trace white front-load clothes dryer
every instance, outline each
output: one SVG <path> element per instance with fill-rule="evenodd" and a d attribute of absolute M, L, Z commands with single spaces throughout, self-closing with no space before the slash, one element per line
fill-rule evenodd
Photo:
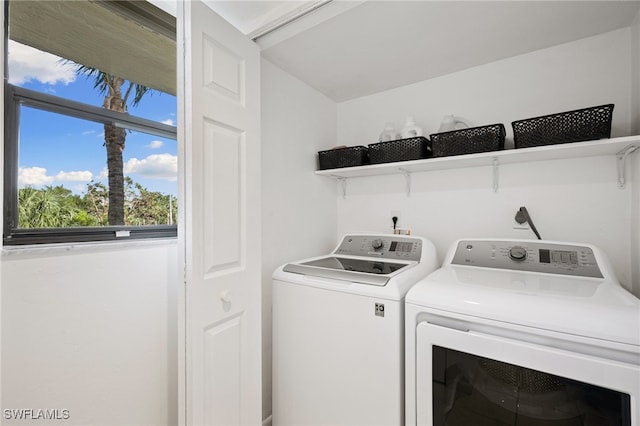
<path fill-rule="evenodd" d="M 640 426 L 640 301 L 620 285 L 605 254 L 595 246 L 578 243 L 531 240 L 498 240 L 464 239 L 454 243 L 440 268 L 412 287 L 406 296 L 406 424 L 414 426 L 527 425 L 601 425 Z"/>
<path fill-rule="evenodd" d="M 273 426 L 301 426 L 305 425 L 344 426 L 402 425 L 404 417 L 404 296 L 411 286 L 437 267 L 436 251 L 432 243 L 421 237 L 393 235 L 346 235 L 332 254 L 283 265 L 273 273 Z"/>

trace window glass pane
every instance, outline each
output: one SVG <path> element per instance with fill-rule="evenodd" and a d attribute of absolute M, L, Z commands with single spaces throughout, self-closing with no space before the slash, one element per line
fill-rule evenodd
<path fill-rule="evenodd" d="M 522 367 L 445 348 L 433 346 L 433 398 L 434 424 L 453 426 L 483 425 L 572 426 L 598 425 L 619 426 L 631 426 L 630 413 L 630 395 L 616 391 Z"/>
<path fill-rule="evenodd" d="M 9 83 L 16 86 L 100 107 L 105 103 L 105 96 L 95 85 L 94 77 L 87 75 L 87 72 L 79 71 L 77 64 L 46 52 L 9 40 L 8 47 L 8 63 Z M 139 103 L 134 106 L 129 102 L 128 112 L 135 116 L 175 126 L 177 100 L 175 96 L 156 90 L 151 90 L 145 94 Z M 123 97 L 130 84 L 127 81 L 122 87 Z M 133 93 L 128 96 L 128 101 L 133 101 Z"/>
<path fill-rule="evenodd" d="M 107 213 L 109 203 L 108 192 L 109 186 L 107 156 L 105 144 L 105 125 L 23 106 L 20 113 L 18 173 L 18 228 L 97 226 L 109 225 Z M 124 177 L 124 225 L 152 225 L 175 224 L 177 215 L 177 170 L 176 141 L 137 131 L 125 130 L 125 148 L 122 152 L 122 173 Z"/>
<path fill-rule="evenodd" d="M 176 69 L 175 18 L 147 3 L 71 1 L 13 1 L 9 3 L 7 49 L 8 87 L 5 112 L 7 135 L 5 142 L 5 199 L 4 244 L 23 244 L 175 236 L 177 212 L 177 153 L 175 135 L 177 100 L 175 94 Z M 108 226 L 129 227 L 116 235 Z M 120 123 L 130 123 L 131 129 L 122 128 Z M 118 126 L 109 120 L 120 120 Z"/>

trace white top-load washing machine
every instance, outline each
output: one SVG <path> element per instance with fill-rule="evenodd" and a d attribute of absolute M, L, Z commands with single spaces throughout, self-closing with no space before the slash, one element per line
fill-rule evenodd
<path fill-rule="evenodd" d="M 406 425 L 601 425 L 640 426 L 640 301 L 619 284 L 605 255 L 593 245 L 542 241 L 467 239 L 452 244 L 442 267 L 414 286 L 406 295 Z"/>
<path fill-rule="evenodd" d="M 404 334 L 404 296 L 411 286 L 438 267 L 435 249 L 431 242 L 421 237 L 393 235 L 346 235 L 332 254 L 287 264 L 277 269 L 273 275 L 273 425 L 341 425 L 358 426 L 402 424 L 404 416 Z"/>

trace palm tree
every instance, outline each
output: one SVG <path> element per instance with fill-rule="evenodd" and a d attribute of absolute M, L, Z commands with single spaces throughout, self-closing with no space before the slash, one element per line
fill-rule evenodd
<path fill-rule="evenodd" d="M 18 203 L 19 207 L 19 228 L 52 228 L 73 226 L 77 215 L 80 211 L 78 204 L 79 198 L 73 195 L 71 191 L 61 186 L 52 187 L 48 186 L 42 189 L 38 189 L 29 186 L 20 189 L 18 195 L 19 199 Z"/>
<path fill-rule="evenodd" d="M 113 123 L 105 123 L 104 128 L 104 136 L 107 158 L 109 196 L 108 221 L 109 225 L 124 225 L 125 219 L 125 205 L 123 162 L 123 152 L 125 148 L 126 132 L 124 128 L 118 127 Z M 152 92 L 150 88 L 101 71 L 94 68 L 82 65 L 76 65 L 76 72 L 94 79 L 94 87 L 104 96 L 103 107 L 106 109 L 123 113 L 128 113 L 128 103 L 130 100 L 132 106 L 136 106 L 146 94 Z M 127 84 L 126 89 L 123 94 L 123 88 Z"/>

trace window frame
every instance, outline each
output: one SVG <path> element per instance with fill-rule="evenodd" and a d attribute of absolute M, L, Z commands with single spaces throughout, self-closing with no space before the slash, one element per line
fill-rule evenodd
<path fill-rule="evenodd" d="M 104 124 L 110 123 L 123 128 L 139 131 L 153 135 L 177 140 L 177 128 L 166 124 L 106 109 L 12 85 L 5 81 L 4 142 L 4 193 L 3 216 L 3 245 L 49 244 L 56 243 L 116 241 L 156 238 L 177 238 L 177 225 L 119 226 L 51 228 L 18 229 L 18 164 L 20 108 L 24 106 Z"/>

